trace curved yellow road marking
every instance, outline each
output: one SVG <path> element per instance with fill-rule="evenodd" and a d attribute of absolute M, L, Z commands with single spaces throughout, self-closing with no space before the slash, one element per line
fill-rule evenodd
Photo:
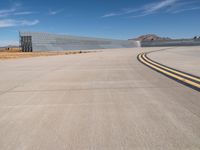
<path fill-rule="evenodd" d="M 148 66 L 152 67 L 153 68 L 158 71 L 163 73 L 176 79 L 188 84 L 198 88 L 200 88 L 200 84 L 194 82 L 179 76 L 172 73 L 166 71 L 151 64 L 144 59 L 143 60 L 142 56 L 144 53 L 140 54 L 139 53 L 138 59 L 139 57 L 139 60 Z"/>
<path fill-rule="evenodd" d="M 172 72 L 177 74 L 188 78 L 194 80 L 198 82 L 200 82 L 200 79 L 197 78 L 186 74 L 182 73 L 178 71 L 176 71 L 172 69 L 166 67 L 152 61 L 148 58 L 147 59 L 146 54 L 143 54 L 144 59 L 149 62 L 164 69 Z"/>

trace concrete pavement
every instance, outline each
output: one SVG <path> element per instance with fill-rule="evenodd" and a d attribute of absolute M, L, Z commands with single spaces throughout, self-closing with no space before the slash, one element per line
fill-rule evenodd
<path fill-rule="evenodd" d="M 140 62 L 152 69 L 160 73 L 161 73 L 166 76 L 169 77 L 174 80 L 196 90 L 200 92 L 200 77 L 181 71 L 178 70 L 159 63 L 151 59 L 147 56 L 150 53 L 154 53 L 158 51 L 152 51 L 150 52 L 143 53 L 145 52 L 143 52 L 138 55 L 138 57 L 137 57 Z"/>
<path fill-rule="evenodd" d="M 0 149 L 5 150 L 79 150 L 134 150 L 200 150 L 200 93 L 174 81 L 150 69 L 137 61 L 137 56 L 140 52 L 145 51 L 157 50 L 161 48 L 150 48 L 138 49 L 128 49 L 106 50 L 96 53 L 92 53 L 73 55 L 31 58 L 15 60 L 0 61 Z"/>
<path fill-rule="evenodd" d="M 157 60 L 159 62 L 180 70 L 191 73 L 192 74 L 198 76 L 200 76 L 200 64 L 199 66 L 200 60 L 200 46 L 195 46 L 191 47 L 182 47 L 170 48 L 166 50 L 162 51 L 159 51 L 155 53 L 150 53 L 149 56 L 150 57 L 153 59 Z"/>

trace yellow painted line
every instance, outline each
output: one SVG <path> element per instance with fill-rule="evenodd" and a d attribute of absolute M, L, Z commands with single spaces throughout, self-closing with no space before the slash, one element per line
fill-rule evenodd
<path fill-rule="evenodd" d="M 142 55 L 141 53 L 138 57 L 140 61 L 141 61 L 145 64 L 155 69 L 156 70 L 165 74 L 178 80 L 193 86 L 199 88 L 200 88 L 200 84 L 194 82 L 189 80 L 176 75 L 172 73 L 166 71 L 151 64 L 142 58 L 141 54 Z"/>
<path fill-rule="evenodd" d="M 198 82 L 200 82 L 200 79 L 197 78 L 186 74 L 182 73 L 178 71 L 176 71 L 172 69 L 166 67 L 152 61 L 146 57 L 146 54 L 143 54 L 144 59 L 149 62 L 164 69 L 172 72 L 177 74 L 188 78 L 194 80 Z"/>

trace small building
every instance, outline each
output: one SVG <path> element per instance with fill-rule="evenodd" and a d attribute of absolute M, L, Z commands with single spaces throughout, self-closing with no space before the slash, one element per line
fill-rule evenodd
<path fill-rule="evenodd" d="M 123 48 L 127 48 L 138 47 L 141 45 L 137 41 L 129 40 L 122 40 L 108 39 L 98 38 L 84 37 L 74 36 L 62 35 L 46 33 L 34 32 L 21 32 L 19 33 L 20 39 L 20 46 L 23 52 L 42 51 L 55 51 L 74 50 L 81 50 L 100 49 Z"/>

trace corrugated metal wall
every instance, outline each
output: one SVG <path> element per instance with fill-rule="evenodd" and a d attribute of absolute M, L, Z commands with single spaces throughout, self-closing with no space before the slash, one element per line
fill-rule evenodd
<path fill-rule="evenodd" d="M 22 39 L 23 37 L 27 37 L 31 36 L 32 41 L 31 43 L 32 45 L 31 46 L 33 51 L 54 51 L 73 50 L 80 50 L 99 49 L 118 48 L 126 48 L 139 47 L 140 45 L 139 43 L 135 41 L 121 40 L 106 39 L 100 38 L 95 38 L 83 37 L 73 36 L 59 35 L 46 33 L 28 32 L 20 32 L 21 44 L 22 47 L 24 45 L 24 41 Z"/>
<path fill-rule="evenodd" d="M 191 39 L 187 40 L 188 39 L 184 39 L 182 40 L 178 40 L 162 41 L 145 41 L 141 42 L 141 46 L 144 47 L 155 47 L 170 46 L 199 46 L 200 44 L 200 40 L 195 40 Z"/>

